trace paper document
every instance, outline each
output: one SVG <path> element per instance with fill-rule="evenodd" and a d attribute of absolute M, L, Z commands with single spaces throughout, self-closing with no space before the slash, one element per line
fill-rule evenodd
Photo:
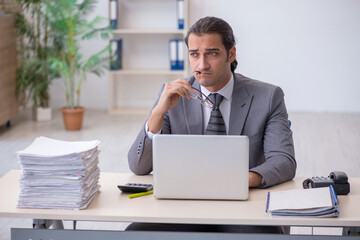
<path fill-rule="evenodd" d="M 277 191 L 269 192 L 268 194 L 266 211 L 273 216 L 304 216 L 329 217 L 333 217 L 338 215 L 338 202 L 336 194 L 332 186 L 328 187 L 321 188 L 303 189 L 299 189 L 283 191 Z"/>
<path fill-rule="evenodd" d="M 44 137 L 39 137 L 34 140 L 32 144 L 22 151 L 17 152 L 21 168 L 20 181 L 19 179 L 20 191 L 17 207 L 28 208 L 44 208 L 67 209 L 85 209 L 99 191 L 100 187 L 98 183 L 100 175 L 100 171 L 98 166 L 99 158 L 99 153 L 98 146 L 100 142 L 96 140 L 94 141 L 71 142 L 52 139 Z"/>
<path fill-rule="evenodd" d="M 57 140 L 45 137 L 37 137 L 34 141 L 30 146 L 23 150 L 18 152 L 18 155 L 25 156 L 30 156 L 53 157 L 59 157 L 69 155 L 80 154 L 84 154 L 88 151 L 90 151 L 95 148 L 99 145 L 100 141 L 97 140 L 93 141 L 73 141 L 75 142 L 63 141 Z"/>

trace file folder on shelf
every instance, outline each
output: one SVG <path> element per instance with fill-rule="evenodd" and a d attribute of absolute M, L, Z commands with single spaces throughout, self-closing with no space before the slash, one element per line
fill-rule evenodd
<path fill-rule="evenodd" d="M 170 39 L 169 44 L 169 51 L 170 65 L 170 69 L 173 70 L 184 70 L 184 53 L 185 55 L 184 48 L 184 41 L 181 39 Z"/>
<path fill-rule="evenodd" d="M 170 69 L 173 70 L 177 70 L 177 39 L 170 39 L 169 44 L 169 51 L 170 65 Z"/>
<path fill-rule="evenodd" d="M 110 3 L 110 25 L 111 29 L 117 29 L 118 21 L 118 0 L 110 0 L 109 5 Z"/>
<path fill-rule="evenodd" d="M 180 39 L 178 39 L 177 42 L 177 69 L 180 70 L 184 70 L 184 53 L 185 55 L 184 48 L 184 40 Z"/>
<path fill-rule="evenodd" d="M 184 0 L 177 0 L 177 15 L 178 25 L 178 29 L 180 30 L 184 29 Z"/>
<path fill-rule="evenodd" d="M 113 70 L 118 70 L 122 68 L 122 39 L 113 39 L 115 40 L 110 40 L 111 56 L 110 65 L 110 69 Z"/>
<path fill-rule="evenodd" d="M 266 211 L 272 216 L 311 217 L 337 217 L 339 213 L 338 207 L 339 203 L 335 192 L 333 186 L 330 185 L 329 187 L 320 188 L 304 189 L 297 189 L 293 190 L 281 191 L 268 192 Z"/>

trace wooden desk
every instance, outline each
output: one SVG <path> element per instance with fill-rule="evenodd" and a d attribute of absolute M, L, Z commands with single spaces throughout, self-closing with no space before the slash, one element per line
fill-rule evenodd
<path fill-rule="evenodd" d="M 0 199 L 0 217 L 15 218 L 50 219 L 96 221 L 138 222 L 171 223 L 210 224 L 268 225 L 299 226 L 345 226 L 360 227 L 360 178 L 350 178 L 351 192 L 346 196 L 339 196 L 340 208 L 339 218 L 319 218 L 283 217 L 277 218 L 269 216 L 265 211 L 267 191 L 271 191 L 302 188 L 303 178 L 297 178 L 292 181 L 267 189 L 251 189 L 248 201 L 221 201 L 187 200 L 159 200 L 152 195 L 131 199 L 117 189 L 117 185 L 132 182 L 152 183 L 152 176 L 137 176 L 125 173 L 102 173 L 100 178 L 101 192 L 85 210 L 64 210 L 42 209 L 21 209 L 16 207 L 19 190 L 18 178 L 20 171 L 12 170 L 0 179 L 0 189 L 2 197 Z"/>

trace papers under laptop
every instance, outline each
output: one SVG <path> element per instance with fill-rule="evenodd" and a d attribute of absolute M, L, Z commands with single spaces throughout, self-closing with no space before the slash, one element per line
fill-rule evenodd
<path fill-rule="evenodd" d="M 245 136 L 227 136 L 193 135 L 155 135 L 153 139 L 153 164 L 154 186 L 154 194 L 157 198 L 176 199 L 207 199 L 230 200 L 247 200 L 249 195 L 248 182 L 249 160 L 249 139 Z"/>

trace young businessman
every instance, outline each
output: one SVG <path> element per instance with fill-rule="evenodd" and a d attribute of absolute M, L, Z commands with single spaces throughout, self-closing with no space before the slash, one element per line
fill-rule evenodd
<path fill-rule="evenodd" d="M 292 136 L 288 121 L 288 116 L 284 101 L 284 95 L 281 89 L 275 86 L 248 78 L 233 72 L 237 67 L 235 41 L 233 32 L 229 24 L 221 19 L 213 17 L 206 17 L 197 21 L 189 30 L 185 38 L 185 42 L 188 48 L 189 59 L 193 74 L 187 80 L 179 79 L 164 85 L 148 119 L 145 123 L 128 153 L 129 168 L 136 174 L 149 174 L 152 170 L 152 134 L 208 134 L 211 127 L 209 123 L 213 110 L 202 105 L 201 101 L 189 98 L 195 92 L 194 88 L 198 89 L 206 96 L 210 98 L 212 93 L 219 93 L 222 97 L 220 105 L 221 124 L 226 126 L 220 132 L 230 135 L 245 135 L 249 137 L 250 144 L 249 175 L 249 187 L 267 187 L 290 180 L 295 176 L 296 166 Z"/>
<path fill-rule="evenodd" d="M 266 83 L 250 79 L 234 72 L 237 67 L 235 41 L 231 27 L 221 19 L 213 17 L 206 17 L 197 21 L 190 29 L 184 41 L 188 47 L 190 65 L 194 73 L 187 80 L 179 79 L 164 85 L 159 98 L 155 104 L 147 121 L 139 133 L 128 154 L 129 166 L 134 173 L 139 175 L 148 174 L 152 171 L 152 134 L 205 134 L 210 116 L 211 109 L 205 107 L 197 100 L 190 98 L 189 94 L 194 92 L 193 87 L 200 90 L 207 96 L 211 93 L 217 92 L 224 96 L 220 106 L 220 111 L 224 120 L 227 135 L 247 135 L 250 141 L 249 180 L 249 187 L 267 187 L 290 180 L 295 176 L 296 165 L 292 135 L 288 122 L 288 116 L 284 101 L 284 94 L 280 88 Z"/>

